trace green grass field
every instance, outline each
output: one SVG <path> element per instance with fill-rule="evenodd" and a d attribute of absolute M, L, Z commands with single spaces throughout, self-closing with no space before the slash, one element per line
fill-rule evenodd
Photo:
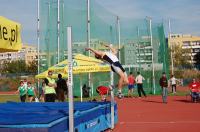
<path fill-rule="evenodd" d="M 0 102 L 5 102 L 9 101 L 18 102 L 20 101 L 20 99 L 18 95 L 0 95 Z"/>
<path fill-rule="evenodd" d="M 0 103 L 3 103 L 9 101 L 16 102 L 20 102 L 20 98 L 19 95 L 0 95 Z M 83 101 L 88 101 L 94 99 L 92 98 L 83 98 Z M 74 101 L 81 101 L 81 99 L 79 98 L 74 98 Z M 98 100 L 100 100 L 100 97 L 98 96 L 93 97 Z M 29 98 L 27 96 L 26 101 L 29 101 L 27 99 Z M 68 99 L 65 100 L 68 101 Z"/>
<path fill-rule="evenodd" d="M 0 103 L 6 102 L 9 101 L 16 102 L 20 102 L 20 100 L 19 95 L 0 95 Z M 180 91 L 175 94 L 169 93 L 168 96 L 175 96 L 173 95 L 180 96 L 186 96 L 188 93 L 188 91 Z M 88 101 L 94 99 L 92 98 L 83 98 L 83 101 Z M 100 97 L 99 96 L 95 96 L 93 97 L 97 100 L 100 100 Z M 82 99 L 78 98 L 74 98 L 74 101 L 79 101 Z M 137 92 L 135 91 L 133 96 L 136 97 L 138 96 Z M 157 94 L 155 95 L 159 95 L 161 94 Z M 68 100 L 67 98 L 66 101 Z M 152 94 L 151 96 L 153 96 Z"/>

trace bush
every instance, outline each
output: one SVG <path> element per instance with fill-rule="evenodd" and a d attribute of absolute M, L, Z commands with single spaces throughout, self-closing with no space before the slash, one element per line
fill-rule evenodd
<path fill-rule="evenodd" d="M 191 78 L 198 78 L 196 79 L 200 78 L 200 71 L 196 70 L 188 69 L 184 69 L 186 70 L 178 70 L 174 71 L 175 77 L 178 78 L 186 79 Z"/>
<path fill-rule="evenodd" d="M 0 91 L 16 91 L 19 86 L 20 80 L 22 80 L 25 78 L 21 77 L 14 77 L 16 78 L 12 77 L 14 78 L 1 77 L 0 80 L 1 78 L 0 85 Z M 34 83 L 34 79 L 35 80 L 33 76 L 29 76 L 28 78 L 27 76 L 27 81 L 29 81 L 33 83 Z"/>

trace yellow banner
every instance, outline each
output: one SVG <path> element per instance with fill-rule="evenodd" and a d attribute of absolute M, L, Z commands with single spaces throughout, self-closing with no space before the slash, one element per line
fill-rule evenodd
<path fill-rule="evenodd" d="M 0 16 L 0 52 L 9 52 L 16 51 L 20 50 L 22 46 L 21 39 L 20 31 L 21 29 L 21 25 L 18 23 L 10 20 L 4 17 Z"/>

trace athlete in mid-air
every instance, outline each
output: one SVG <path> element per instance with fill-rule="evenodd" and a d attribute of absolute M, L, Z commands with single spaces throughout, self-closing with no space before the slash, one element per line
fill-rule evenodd
<path fill-rule="evenodd" d="M 111 50 L 111 52 L 105 52 L 97 50 L 95 50 L 91 48 L 86 48 L 86 51 L 92 51 L 90 52 L 94 53 L 95 57 L 96 58 L 106 62 L 111 66 L 112 71 L 118 74 L 120 78 L 118 82 L 118 97 L 121 98 L 122 98 L 122 91 L 123 85 L 127 85 L 128 83 L 127 75 L 124 69 L 120 63 L 119 60 L 116 55 L 117 55 L 117 50 L 111 46 L 107 45 L 103 45 Z"/>

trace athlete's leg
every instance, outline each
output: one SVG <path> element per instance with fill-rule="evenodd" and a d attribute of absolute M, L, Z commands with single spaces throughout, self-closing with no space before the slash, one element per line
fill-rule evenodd
<path fill-rule="evenodd" d="M 124 80 L 123 85 L 128 85 L 129 81 L 128 83 L 128 78 L 126 72 L 124 72 Z"/>
<path fill-rule="evenodd" d="M 118 85 L 118 89 L 120 93 L 124 84 L 125 81 L 125 84 L 128 84 L 128 80 L 126 83 L 126 77 L 124 73 L 125 72 L 119 71 L 118 70 L 118 74 L 120 78 L 119 77 Z"/>
<path fill-rule="evenodd" d="M 33 98 L 33 96 L 30 96 L 29 98 L 29 102 L 32 102 Z"/>

